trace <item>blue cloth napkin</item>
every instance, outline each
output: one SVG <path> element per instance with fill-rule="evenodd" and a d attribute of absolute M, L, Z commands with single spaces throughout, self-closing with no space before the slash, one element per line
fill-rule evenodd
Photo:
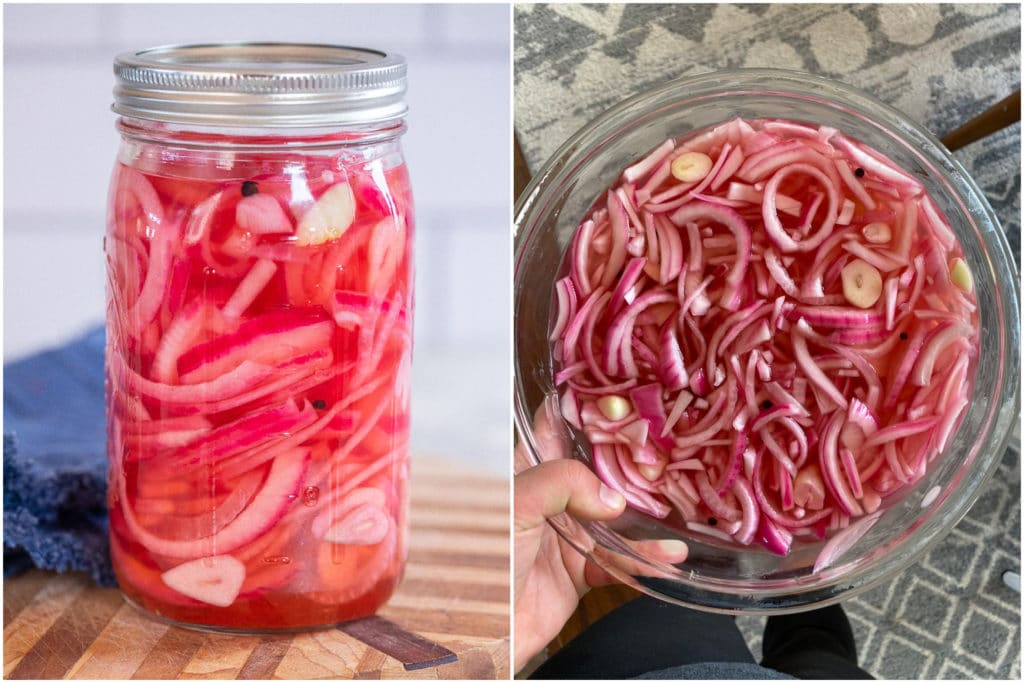
<path fill-rule="evenodd" d="M 65 345 L 4 366 L 4 510 L 3 514 L 5 578 L 34 567 L 59 571 L 84 571 L 102 586 L 115 585 L 107 539 L 106 483 L 107 468 L 104 399 L 104 328 L 99 327 Z"/>

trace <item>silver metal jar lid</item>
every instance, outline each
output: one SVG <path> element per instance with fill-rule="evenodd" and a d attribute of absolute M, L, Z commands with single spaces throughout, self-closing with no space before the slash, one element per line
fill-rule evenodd
<path fill-rule="evenodd" d="M 272 43 L 229 43 L 219 44 L 165 46 L 118 55 L 114 63 L 115 85 L 113 111 L 123 116 L 170 123 L 236 127 L 296 127 L 377 124 L 400 120 L 405 116 L 406 64 L 404 57 L 373 50 L 329 45 Z"/>

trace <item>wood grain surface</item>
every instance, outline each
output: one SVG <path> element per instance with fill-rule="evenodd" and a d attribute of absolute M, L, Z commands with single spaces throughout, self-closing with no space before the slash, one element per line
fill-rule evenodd
<path fill-rule="evenodd" d="M 336 629 L 277 636 L 237 636 L 193 631 L 163 624 L 125 602 L 117 589 L 99 589 L 84 575 L 34 571 L 4 582 L 4 677 L 11 679 L 311 679 L 329 678 L 366 679 L 507 679 L 509 675 L 509 483 L 504 479 L 472 474 L 440 460 L 413 457 L 410 556 L 403 584 L 379 614 L 405 629 L 444 646 L 458 655 L 457 662 L 407 672 L 401 662 Z"/>

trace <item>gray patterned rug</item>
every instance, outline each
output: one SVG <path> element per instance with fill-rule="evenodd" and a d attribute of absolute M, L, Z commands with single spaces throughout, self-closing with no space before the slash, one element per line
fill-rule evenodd
<path fill-rule="evenodd" d="M 534 172 L 576 130 L 617 101 L 669 79 L 723 68 L 780 67 L 820 73 L 872 92 L 941 136 L 1020 87 L 1020 5 L 643 5 L 518 5 L 515 12 L 515 127 L 528 164 Z M 1020 679 L 1021 596 L 1004 585 L 1001 574 L 1007 570 L 1020 571 L 1020 472 L 1018 452 L 1009 450 L 994 480 L 966 518 L 921 561 L 898 577 L 844 604 L 855 629 L 862 665 L 879 678 Z M 1020 128 L 1018 124 L 955 153 L 983 189 L 1007 232 L 1014 254 L 1020 254 Z M 759 653 L 763 618 L 747 617 L 738 621 L 755 654 Z"/>

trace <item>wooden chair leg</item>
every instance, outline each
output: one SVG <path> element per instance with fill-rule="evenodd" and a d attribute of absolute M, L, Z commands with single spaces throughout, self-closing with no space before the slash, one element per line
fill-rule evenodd
<path fill-rule="evenodd" d="M 517 200 L 531 180 L 531 174 L 520 145 L 517 132 L 514 136 L 514 144 L 513 148 L 514 158 L 514 198 Z"/>

